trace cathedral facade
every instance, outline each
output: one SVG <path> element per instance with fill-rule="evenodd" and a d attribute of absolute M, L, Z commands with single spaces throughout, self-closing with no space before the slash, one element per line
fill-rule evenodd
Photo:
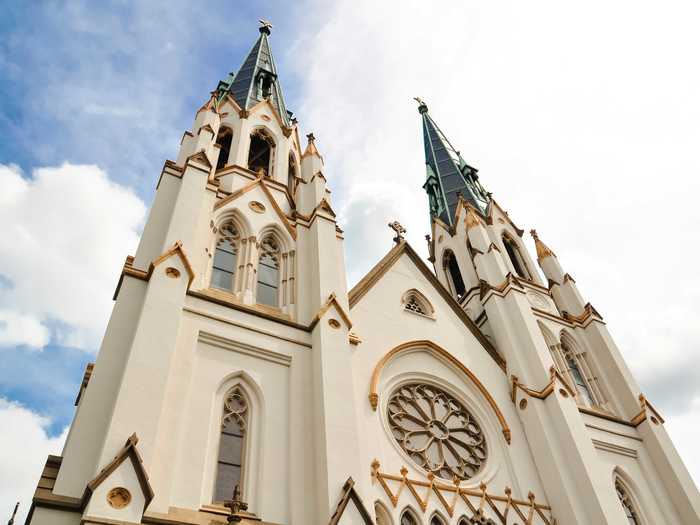
<path fill-rule="evenodd" d="M 287 109 L 269 42 L 270 25 L 262 24 L 259 37 L 239 70 L 220 82 L 184 134 L 176 161 L 166 161 L 136 255 L 127 257 L 114 295 L 115 305 L 95 364 L 88 366 L 76 400 L 76 413 L 61 456 L 48 456 L 27 521 L 31 525 L 123 524 L 398 525 L 619 525 L 700 525 L 700 496 L 664 428 L 664 420 L 639 389 L 598 311 L 583 297 L 553 251 L 533 232 L 536 260 L 526 246 L 524 233 L 483 187 L 476 169 L 467 164 L 433 120 L 426 104 L 418 100 L 425 148 L 427 208 L 433 221 L 427 262 L 404 240 L 401 224 L 393 223 L 395 245 L 351 290 L 347 290 L 342 233 L 336 218 L 322 158 L 312 134 L 301 140 L 295 119 Z"/>

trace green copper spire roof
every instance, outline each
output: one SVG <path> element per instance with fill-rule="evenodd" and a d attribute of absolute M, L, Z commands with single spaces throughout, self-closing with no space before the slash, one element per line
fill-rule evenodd
<path fill-rule="evenodd" d="M 454 149 L 446 137 L 435 123 L 428 113 L 428 107 L 422 100 L 415 98 L 419 103 L 418 110 L 422 117 L 427 179 L 423 187 L 429 195 L 431 217 L 438 217 L 447 224 L 452 226 L 460 195 L 484 214 L 491 198 L 478 181 L 477 170 L 466 163 L 458 151 Z"/>
<path fill-rule="evenodd" d="M 231 72 L 227 78 L 219 82 L 216 92 L 220 101 L 228 92 L 243 110 L 248 110 L 259 102 L 268 98 L 279 114 L 282 121 L 286 126 L 290 126 L 291 113 L 286 108 L 274 61 L 268 39 L 272 25 L 268 22 L 261 20 L 260 36 L 252 48 L 239 70 L 235 73 Z"/>

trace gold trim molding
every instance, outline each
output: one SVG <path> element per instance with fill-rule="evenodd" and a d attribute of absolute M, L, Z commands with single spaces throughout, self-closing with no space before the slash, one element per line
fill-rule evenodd
<path fill-rule="evenodd" d="M 446 360 L 468 377 L 487 401 L 492 410 L 496 416 L 502 428 L 503 435 L 509 445 L 511 442 L 511 432 L 504 416 L 494 399 L 486 388 L 479 380 L 474 373 L 461 362 L 446 350 L 431 341 L 425 340 L 418 340 L 401 344 L 391 350 L 380 359 L 373 371 L 371 378 L 368 397 L 371 406 L 374 411 L 377 409 L 379 398 L 377 391 L 378 384 L 381 373 L 386 364 L 398 355 L 411 350 L 419 348 L 428 350 L 437 356 Z"/>

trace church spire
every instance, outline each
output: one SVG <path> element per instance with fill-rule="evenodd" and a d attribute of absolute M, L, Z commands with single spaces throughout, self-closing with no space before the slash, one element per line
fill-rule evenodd
<path fill-rule="evenodd" d="M 429 195 L 431 217 L 437 217 L 452 227 L 460 196 L 484 214 L 491 198 L 478 181 L 477 169 L 468 165 L 442 132 L 430 116 L 427 105 L 421 99 L 416 97 L 419 104 L 418 110 L 422 117 L 427 179 L 423 187 Z"/>
<path fill-rule="evenodd" d="M 244 111 L 249 109 L 259 102 L 268 98 L 285 125 L 289 127 L 292 114 L 286 108 L 268 38 L 271 33 L 272 24 L 264 20 L 260 20 L 259 37 L 237 72 L 231 72 L 226 79 L 219 82 L 216 91 L 217 97 L 220 101 L 226 94 L 230 94 L 235 101 Z"/>

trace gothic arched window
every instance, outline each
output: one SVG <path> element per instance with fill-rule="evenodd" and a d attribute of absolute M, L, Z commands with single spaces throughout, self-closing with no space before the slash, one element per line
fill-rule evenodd
<path fill-rule="evenodd" d="M 418 525 L 418 520 L 413 513 L 409 509 L 405 509 L 401 515 L 400 521 L 400 525 Z"/>
<path fill-rule="evenodd" d="M 430 521 L 430 525 L 445 525 L 444 521 L 436 514 L 435 516 L 434 514 Z"/>
<path fill-rule="evenodd" d="M 375 520 L 377 525 L 393 525 L 391 517 L 385 506 L 377 500 L 374 507 L 375 509 Z"/>
<path fill-rule="evenodd" d="M 233 134 L 231 129 L 227 127 L 221 127 L 217 136 L 216 143 L 219 147 L 219 154 L 216 167 L 216 171 L 223 168 L 228 164 L 232 142 L 232 138 Z"/>
<path fill-rule="evenodd" d="M 626 488 L 620 480 L 621 479 L 615 479 L 615 487 L 617 495 L 621 503 L 628 521 L 630 525 L 642 525 L 638 514 Z"/>
<path fill-rule="evenodd" d="M 250 405 L 243 389 L 239 386 L 235 386 L 225 395 L 221 427 L 214 497 L 214 502 L 223 502 L 231 499 L 236 485 L 242 485 L 244 464 L 243 460 L 246 442 L 246 434 L 250 424 Z"/>
<path fill-rule="evenodd" d="M 219 229 L 219 238 L 215 250 L 213 261 L 211 280 L 211 286 L 216 288 L 233 291 L 234 281 L 239 243 L 239 234 L 233 223 L 229 222 L 222 225 Z"/>
<path fill-rule="evenodd" d="M 503 243 L 511 263 L 516 273 L 522 278 L 531 280 L 531 277 L 524 259 L 516 242 L 507 235 L 503 235 Z"/>
<path fill-rule="evenodd" d="M 411 289 L 405 293 L 402 299 L 402 303 L 405 310 L 430 317 L 433 317 L 434 313 L 434 309 L 430 303 L 421 293 L 414 289 Z"/>
<path fill-rule="evenodd" d="M 449 282 L 451 290 L 458 300 L 462 298 L 466 290 L 456 257 L 452 251 L 447 250 L 443 257 L 443 267 Z"/>
<path fill-rule="evenodd" d="M 279 307 L 280 265 L 280 260 L 281 252 L 279 244 L 273 236 L 269 235 L 260 242 L 260 251 L 257 275 L 257 303 L 275 307 Z"/>
<path fill-rule="evenodd" d="M 261 169 L 266 177 L 272 175 L 273 156 L 275 144 L 274 141 L 268 134 L 261 130 L 256 130 L 251 134 L 248 161 L 248 168 L 252 171 L 259 173 Z"/>
<path fill-rule="evenodd" d="M 583 369 L 584 364 L 582 356 L 576 354 L 572 346 L 567 337 L 562 337 L 561 343 L 561 347 L 568 374 L 576 390 L 577 396 L 580 403 L 590 406 L 594 406 L 598 404 L 591 387 L 589 378 L 587 378 Z"/>

